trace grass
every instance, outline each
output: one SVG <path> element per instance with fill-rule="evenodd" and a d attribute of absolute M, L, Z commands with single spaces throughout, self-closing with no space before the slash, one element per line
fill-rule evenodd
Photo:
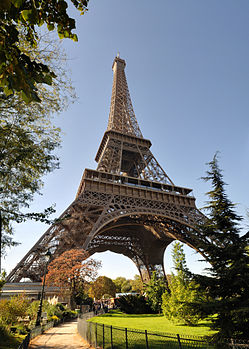
<path fill-rule="evenodd" d="M 133 329 L 147 330 L 149 332 L 164 332 L 172 334 L 177 334 L 185 336 L 187 335 L 204 337 L 205 336 L 210 336 L 216 332 L 210 329 L 210 321 L 201 321 L 195 326 L 187 326 L 183 324 L 175 324 L 171 322 L 166 318 L 163 315 L 147 314 L 142 315 L 138 314 L 125 314 L 119 311 L 114 310 L 109 313 L 92 318 L 90 321 L 98 323 L 103 324 Z"/>
<path fill-rule="evenodd" d="M 126 338 L 127 340 L 129 349 L 142 349 L 146 348 L 146 335 L 145 330 L 147 330 L 147 344 L 150 349 L 160 349 L 166 347 L 169 349 L 179 349 L 179 344 L 177 334 L 180 336 L 181 348 L 184 349 L 200 349 L 213 348 L 201 337 L 210 336 L 216 332 L 210 330 L 210 321 L 201 321 L 197 326 L 187 326 L 183 324 L 173 324 L 162 315 L 146 314 L 142 315 L 138 314 L 125 314 L 116 310 L 103 315 L 98 316 L 88 320 L 90 323 L 87 329 L 87 336 L 91 343 L 105 347 L 105 349 L 115 348 L 116 349 L 126 349 Z M 124 328 L 128 328 L 127 337 Z"/>

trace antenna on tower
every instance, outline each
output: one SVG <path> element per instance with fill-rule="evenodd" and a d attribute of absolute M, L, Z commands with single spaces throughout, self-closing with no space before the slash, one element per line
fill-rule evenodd
<path fill-rule="evenodd" d="M 121 57 L 120 56 L 120 52 L 118 50 L 117 54 L 117 58 Z"/>

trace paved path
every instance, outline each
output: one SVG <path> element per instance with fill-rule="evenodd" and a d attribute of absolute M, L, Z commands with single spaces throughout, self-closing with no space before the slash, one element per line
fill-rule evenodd
<path fill-rule="evenodd" d="M 82 338 L 77 332 L 77 321 L 72 321 L 74 322 L 65 323 L 57 327 L 53 327 L 41 335 L 33 339 L 30 344 L 29 348 L 32 349 L 53 349 L 51 348 L 60 349 L 86 349 L 90 347 Z"/>

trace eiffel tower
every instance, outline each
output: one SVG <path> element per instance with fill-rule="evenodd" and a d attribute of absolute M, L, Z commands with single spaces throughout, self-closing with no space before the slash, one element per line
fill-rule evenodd
<path fill-rule="evenodd" d="M 75 199 L 63 213 L 57 223 L 51 226 L 11 272 L 7 277 L 7 282 L 18 282 L 25 278 L 35 281 L 40 281 L 44 263 L 44 256 L 48 250 L 52 251 L 54 259 L 66 250 L 74 248 L 83 248 L 91 255 L 97 252 L 103 252 L 107 250 L 127 256 L 136 264 L 143 281 L 147 281 L 154 270 L 164 274 L 163 258 L 166 247 L 174 240 L 179 240 L 197 250 L 199 237 L 195 225 L 202 220 L 203 216 L 196 207 L 194 198 L 191 189 L 176 186 L 160 165 L 150 150 L 151 144 L 150 140 L 144 138 L 138 125 L 132 105 L 125 74 L 125 61 L 119 57 L 115 57 L 112 68 L 114 72 L 110 111 L 108 125 L 101 142 L 95 159 L 98 165 L 96 170 L 85 169 Z"/>

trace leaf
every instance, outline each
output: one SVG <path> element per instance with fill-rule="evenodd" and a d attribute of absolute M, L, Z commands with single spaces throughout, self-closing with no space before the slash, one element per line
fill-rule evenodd
<path fill-rule="evenodd" d="M 23 0 L 11 0 L 11 3 L 17 8 L 21 8 L 19 7 L 23 4 Z"/>
<path fill-rule="evenodd" d="M 31 98 L 29 97 L 28 96 L 23 90 L 22 90 L 20 94 L 22 99 L 27 103 L 30 103 L 31 102 Z"/>
<path fill-rule="evenodd" d="M 63 39 L 64 37 L 64 33 L 58 32 L 58 35 L 60 39 Z"/>
<path fill-rule="evenodd" d="M 76 34 L 73 34 L 72 39 L 74 42 L 78 42 L 78 38 Z"/>
<path fill-rule="evenodd" d="M 6 96 L 11 96 L 9 95 L 13 94 L 13 90 L 11 89 L 6 86 L 5 86 L 3 90 Z"/>
<path fill-rule="evenodd" d="M 32 10 L 24 10 L 20 12 L 22 13 L 21 14 L 23 18 L 25 21 L 29 21 L 30 16 L 32 15 Z"/>
<path fill-rule="evenodd" d="M 43 78 L 43 82 L 49 85 L 53 84 L 52 83 L 52 78 L 50 74 L 46 74 Z"/>
<path fill-rule="evenodd" d="M 69 34 L 68 30 L 66 30 L 63 32 L 64 38 L 69 38 L 70 36 L 70 32 Z"/>
<path fill-rule="evenodd" d="M 21 14 L 22 16 L 25 21 L 31 24 L 37 24 L 39 21 L 38 14 L 37 16 L 37 11 L 34 9 L 30 9 L 32 10 L 25 10 L 21 11 Z"/>
<path fill-rule="evenodd" d="M 49 31 L 50 31 L 54 30 L 55 26 L 54 28 L 54 24 L 50 23 L 52 24 L 47 24 L 47 27 Z"/>

